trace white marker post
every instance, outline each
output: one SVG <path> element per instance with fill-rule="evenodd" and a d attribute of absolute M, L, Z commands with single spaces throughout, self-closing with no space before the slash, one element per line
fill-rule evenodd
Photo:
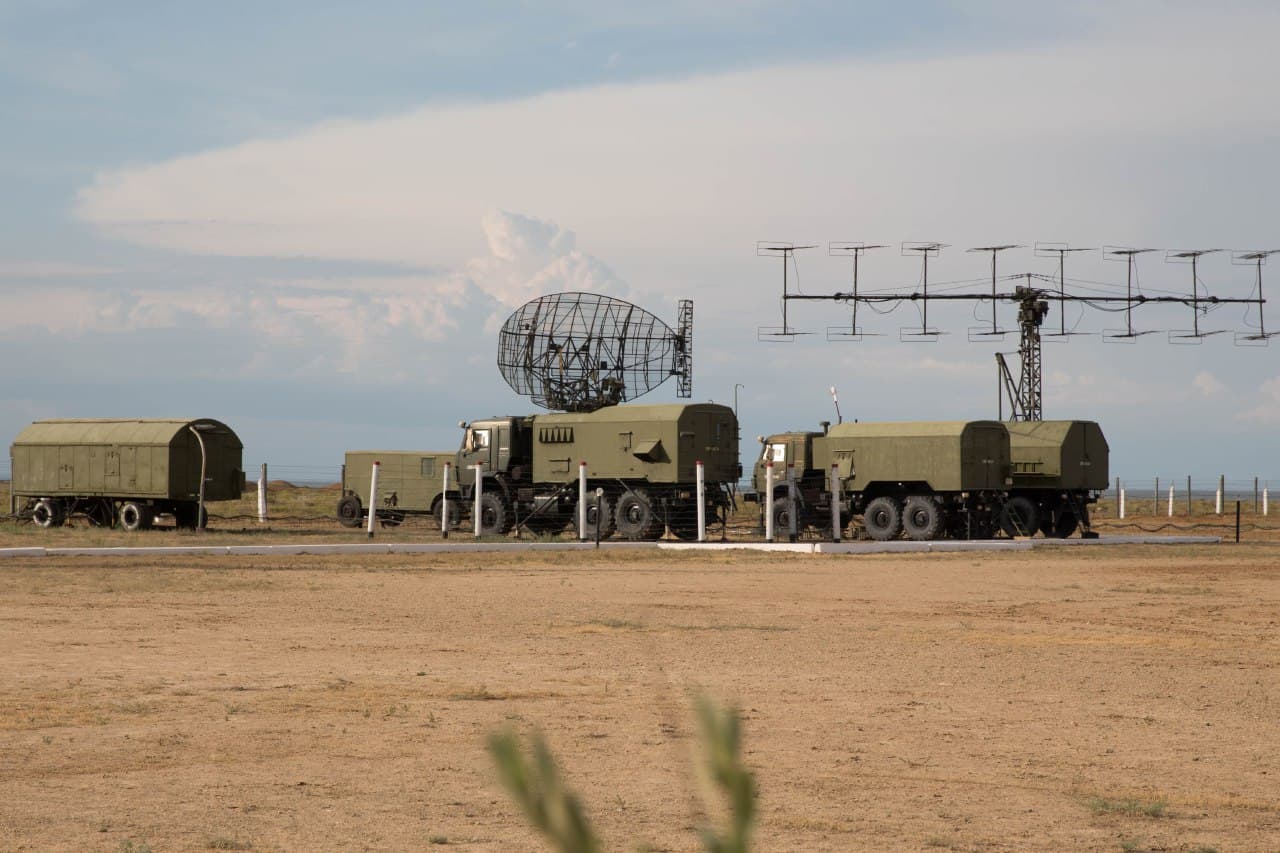
<path fill-rule="evenodd" d="M 832 523 L 833 541 L 838 544 L 841 540 L 841 523 L 839 477 L 839 469 L 838 464 L 833 463 L 831 467 L 830 484 L 830 494 Z"/>
<path fill-rule="evenodd" d="M 1262 516 L 1268 516 L 1268 507 L 1269 489 L 1265 487 L 1262 492 Z"/>
<path fill-rule="evenodd" d="M 482 523 L 481 512 L 482 480 L 483 462 L 479 462 L 474 466 L 475 474 L 474 501 L 473 515 L 474 519 L 474 537 L 479 539 L 481 535 L 481 527 Z"/>
<path fill-rule="evenodd" d="M 701 460 L 697 460 L 695 465 L 696 475 L 697 526 L 698 534 L 697 542 L 706 542 L 706 513 L 704 464 Z"/>
<path fill-rule="evenodd" d="M 258 520 L 260 524 L 266 523 L 268 518 L 267 501 L 267 463 L 261 463 L 260 476 L 257 485 L 257 498 Z"/>
<path fill-rule="evenodd" d="M 441 497 L 441 523 L 442 538 L 447 539 L 449 535 L 449 501 L 448 494 L 450 478 L 451 463 L 445 462 L 443 468 L 443 483 Z"/>
<path fill-rule="evenodd" d="M 1122 487 L 1119 491 L 1119 498 L 1118 507 L 1119 519 L 1123 520 L 1126 516 L 1125 506 L 1126 492 Z"/>
<path fill-rule="evenodd" d="M 1168 517 L 1172 518 L 1174 515 L 1174 497 L 1175 493 L 1174 486 L 1170 484 L 1168 491 L 1168 507 L 1167 511 Z"/>
<path fill-rule="evenodd" d="M 368 508 L 368 517 L 367 530 L 368 538 L 372 539 L 375 534 L 376 515 L 380 462 L 374 461 L 372 465 L 370 489 Z"/>
<path fill-rule="evenodd" d="M 1223 511 L 1224 487 L 1224 475 L 1220 475 L 1219 484 L 1216 492 L 1215 503 L 1215 514 L 1221 515 Z"/>
<path fill-rule="evenodd" d="M 767 543 L 772 543 L 774 539 L 774 520 L 772 508 L 774 485 L 774 469 L 772 460 L 766 462 L 766 488 L 762 503 L 764 508 L 765 518 L 765 535 Z"/>
<path fill-rule="evenodd" d="M 581 460 L 579 470 L 579 490 L 578 513 L 579 541 L 585 542 L 587 538 L 587 463 Z"/>

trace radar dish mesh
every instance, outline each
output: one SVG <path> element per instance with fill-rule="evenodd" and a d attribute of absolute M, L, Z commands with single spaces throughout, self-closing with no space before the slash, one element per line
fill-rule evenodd
<path fill-rule="evenodd" d="M 518 394 L 529 396 L 538 405 L 551 410 L 590 411 L 638 398 L 674 375 L 687 379 L 687 357 L 691 352 L 691 317 L 677 334 L 658 317 L 624 300 L 588 292 L 564 292 L 541 296 L 521 306 L 507 319 L 499 333 L 498 367 L 505 380 Z"/>

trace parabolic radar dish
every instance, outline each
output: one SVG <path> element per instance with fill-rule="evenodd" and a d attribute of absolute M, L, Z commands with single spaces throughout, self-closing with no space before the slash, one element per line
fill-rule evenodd
<path fill-rule="evenodd" d="M 624 300 L 589 292 L 563 292 L 541 296 L 521 306 L 507 319 L 499 333 L 498 367 L 505 380 L 517 393 L 531 397 L 535 403 L 547 409 L 580 412 L 588 411 L 638 398 L 674 375 L 678 378 L 680 398 L 692 396 L 692 300 L 680 300 L 678 331 L 674 331 L 656 316 Z"/>

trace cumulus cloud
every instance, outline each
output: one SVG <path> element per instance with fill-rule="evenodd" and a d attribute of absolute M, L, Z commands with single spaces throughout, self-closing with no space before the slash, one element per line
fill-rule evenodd
<path fill-rule="evenodd" d="M 1200 371 L 1194 377 L 1192 381 L 1193 386 L 1203 397 L 1216 397 L 1222 395 L 1228 390 L 1226 385 L 1219 380 L 1209 371 Z"/>
<path fill-rule="evenodd" d="M 1253 422 L 1266 425 L 1280 424 L 1280 376 L 1276 376 L 1261 383 L 1256 396 L 1257 401 L 1256 405 L 1241 412 L 1236 416 L 1238 420 Z"/>

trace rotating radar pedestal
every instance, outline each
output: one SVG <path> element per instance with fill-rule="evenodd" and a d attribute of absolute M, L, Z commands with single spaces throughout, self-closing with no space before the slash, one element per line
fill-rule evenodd
<path fill-rule="evenodd" d="M 678 397 L 692 397 L 692 300 L 681 300 L 676 331 L 654 315 L 624 300 L 589 292 L 563 292 L 541 296 L 521 306 L 506 320 L 499 333 L 498 367 L 506 382 L 519 394 L 528 396 L 538 405 L 551 410 L 586 412 L 632 400 L 650 391 L 674 375 L 678 381 Z"/>

